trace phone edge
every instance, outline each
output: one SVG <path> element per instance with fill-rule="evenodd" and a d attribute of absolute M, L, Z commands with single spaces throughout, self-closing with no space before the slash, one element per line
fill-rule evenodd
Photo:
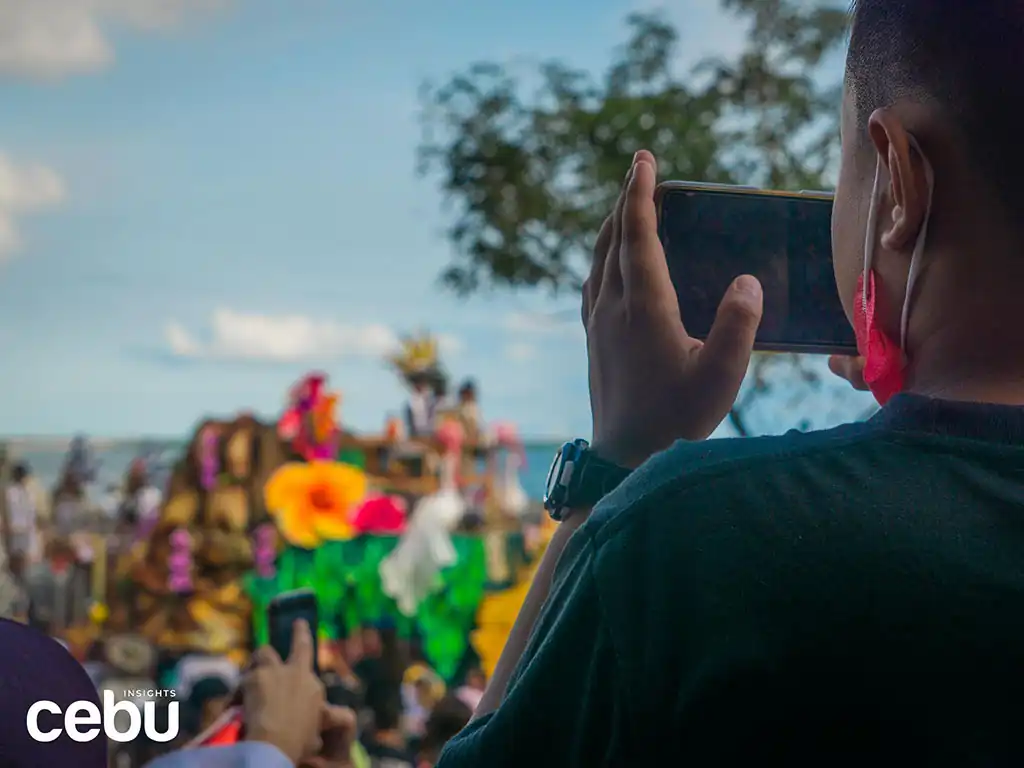
<path fill-rule="evenodd" d="M 667 191 L 684 191 L 705 192 L 723 194 L 739 194 L 757 196 L 781 197 L 795 199 L 809 199 L 827 202 L 833 202 L 835 193 L 824 191 L 816 191 L 806 190 L 794 191 L 765 189 L 747 185 L 733 185 L 708 182 L 678 181 L 667 180 L 659 183 L 655 190 L 655 201 L 659 215 L 662 198 Z"/>

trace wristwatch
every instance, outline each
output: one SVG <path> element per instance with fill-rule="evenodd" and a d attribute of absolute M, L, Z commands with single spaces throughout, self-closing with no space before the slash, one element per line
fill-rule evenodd
<path fill-rule="evenodd" d="M 543 504 L 552 519 L 559 522 L 566 520 L 572 510 L 591 507 L 622 483 L 630 475 L 630 470 L 602 459 L 592 450 L 586 440 L 577 439 L 563 445 L 557 453 L 548 474 Z"/>

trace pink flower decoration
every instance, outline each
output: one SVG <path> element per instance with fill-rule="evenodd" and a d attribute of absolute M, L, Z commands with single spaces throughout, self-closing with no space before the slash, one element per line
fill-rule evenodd
<path fill-rule="evenodd" d="M 407 506 L 403 498 L 390 496 L 376 494 L 369 497 L 355 509 L 349 521 L 359 534 L 375 534 L 379 535 L 400 534 L 405 530 L 407 512 Z"/>
<path fill-rule="evenodd" d="M 461 449 L 465 439 L 465 433 L 461 424 L 452 418 L 439 425 L 436 431 L 436 437 L 447 452 L 455 452 Z"/>
<path fill-rule="evenodd" d="M 290 404 L 301 413 L 310 410 L 321 395 L 327 378 L 326 374 L 319 372 L 314 372 L 306 376 L 293 387 L 290 393 Z"/>
<path fill-rule="evenodd" d="M 298 435 L 301 429 L 301 417 L 296 409 L 290 409 L 284 413 L 278 423 L 278 434 L 284 440 L 289 442 L 295 439 Z"/>
<path fill-rule="evenodd" d="M 518 430 L 514 424 L 507 422 L 500 422 L 494 426 L 495 440 L 499 446 L 506 447 L 519 443 Z"/>
<path fill-rule="evenodd" d="M 276 575 L 276 530 L 272 524 L 263 524 L 256 529 L 254 533 L 255 544 L 254 551 L 255 570 L 260 578 L 271 579 Z"/>
<path fill-rule="evenodd" d="M 211 425 L 205 428 L 200 438 L 199 460 L 200 464 L 200 481 L 203 488 L 208 491 L 215 487 L 220 468 L 218 454 L 219 434 L 217 429 Z"/>
<path fill-rule="evenodd" d="M 181 594 L 191 591 L 193 587 L 192 574 L 192 558 L 191 549 L 193 540 L 187 529 L 179 528 L 171 533 L 170 540 L 172 551 L 168 559 L 169 572 L 168 585 L 170 591 Z"/>

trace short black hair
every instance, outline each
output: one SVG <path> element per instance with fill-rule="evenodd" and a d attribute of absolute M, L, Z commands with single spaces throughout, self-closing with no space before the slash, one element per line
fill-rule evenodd
<path fill-rule="evenodd" d="M 468 723 L 472 717 L 473 712 L 466 704 L 450 693 L 436 705 L 426 721 L 425 732 L 421 747 L 422 751 L 435 759 L 445 744 L 463 729 Z"/>
<path fill-rule="evenodd" d="M 853 21 L 846 67 L 846 80 L 853 102 L 861 135 L 872 112 L 904 98 L 933 104 L 948 114 L 982 174 L 990 180 L 996 194 L 1013 213 L 1024 209 L 1024 195 L 1020 190 L 1020 179 L 1024 170 L 1024 148 L 1019 140 L 1018 103 L 1024 96 L 1024 6 L 1018 0 L 855 0 L 851 11 Z"/>
<path fill-rule="evenodd" d="M 228 696 L 231 690 L 224 679 L 217 676 L 210 676 L 198 680 L 192 685 L 188 701 L 189 705 L 198 709 L 210 701 Z"/>
<path fill-rule="evenodd" d="M 401 691 L 397 687 L 386 691 L 381 691 L 382 695 L 376 697 L 372 700 L 368 697 L 366 703 L 373 712 L 373 722 L 374 730 L 383 731 L 395 730 L 400 727 L 403 705 Z"/>

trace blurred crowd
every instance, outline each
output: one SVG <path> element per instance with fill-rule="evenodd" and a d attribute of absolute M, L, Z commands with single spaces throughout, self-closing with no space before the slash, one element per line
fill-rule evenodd
<path fill-rule="evenodd" d="M 435 764 L 445 743 L 467 724 L 486 686 L 486 677 L 478 667 L 467 667 L 450 686 L 423 660 L 416 641 L 401 639 L 393 627 L 370 626 L 338 643 L 321 641 L 318 651 L 319 674 L 326 704 L 351 710 L 355 715 L 350 760 L 353 768 L 428 768 Z M 129 745 L 112 745 L 111 762 L 117 766 L 118 754 L 125 754 L 123 765 L 136 767 L 196 743 L 196 739 L 216 728 L 228 711 L 239 704 L 246 672 L 220 657 L 187 656 L 167 670 L 158 671 L 156 677 L 174 689 L 177 696 L 157 698 L 158 732 L 166 729 L 167 708 L 173 701 L 179 704 L 179 733 L 177 739 L 164 744 L 149 740 L 143 735 Z M 99 689 L 110 688 L 119 697 L 126 684 L 123 680 L 105 680 L 100 662 L 88 662 L 84 665 Z"/>

